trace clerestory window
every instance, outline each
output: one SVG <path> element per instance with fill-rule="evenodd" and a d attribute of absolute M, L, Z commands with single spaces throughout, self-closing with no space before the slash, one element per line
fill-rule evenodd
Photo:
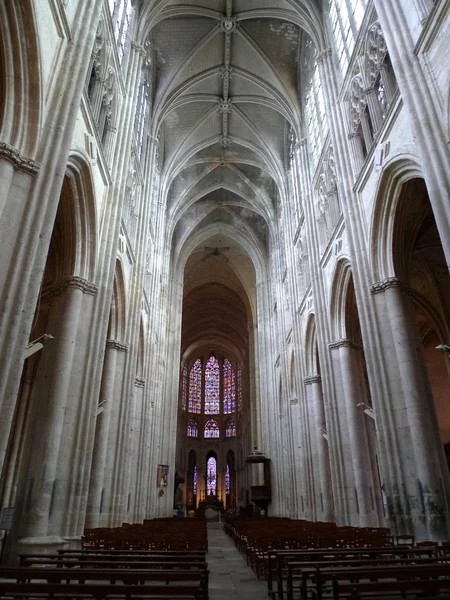
<path fill-rule="evenodd" d="M 343 73 L 345 74 L 354 48 L 356 39 L 362 22 L 367 4 L 367 0 L 329 0 L 329 15 L 331 31 L 339 64 Z"/>

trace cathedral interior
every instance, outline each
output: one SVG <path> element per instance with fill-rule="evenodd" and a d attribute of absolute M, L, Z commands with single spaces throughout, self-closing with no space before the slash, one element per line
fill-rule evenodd
<path fill-rule="evenodd" d="M 13 510 L 8 540 L 11 553 L 72 547 L 87 529 L 173 516 L 174 502 L 187 514 L 205 505 L 259 512 L 263 504 L 268 515 L 362 527 L 389 527 L 393 533 L 429 540 L 450 539 L 450 67 L 450 0 L 3 0 L 0 9 L 0 507 Z M 256 470 L 248 459 L 256 453 L 270 464 L 270 486 L 261 463 Z M 266 504 L 255 502 L 257 487 Z"/>

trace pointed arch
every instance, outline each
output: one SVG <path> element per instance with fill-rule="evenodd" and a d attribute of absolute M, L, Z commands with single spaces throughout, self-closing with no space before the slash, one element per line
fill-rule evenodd
<path fill-rule="evenodd" d="M 312 312 L 308 318 L 306 326 L 305 339 L 305 354 L 306 372 L 306 376 L 309 377 L 317 375 L 319 371 L 317 356 L 317 342 L 316 327 L 315 316 Z"/>
<path fill-rule="evenodd" d="M 124 340 L 126 329 L 126 295 L 125 282 L 122 263 L 117 257 L 113 288 L 113 295 L 111 305 L 110 328 L 108 334 L 108 338 L 120 341 Z"/>
<path fill-rule="evenodd" d="M 331 320 L 332 340 L 339 340 L 347 337 L 347 323 L 346 319 L 347 315 L 347 302 L 350 284 L 352 280 L 352 272 L 350 262 L 348 258 L 340 258 L 336 264 L 332 281 L 330 310 Z"/>
<path fill-rule="evenodd" d="M 41 65 L 39 44 L 33 0 L 24 0 L 20 2 L 0 2 L 0 140 L 18 149 L 27 157 L 34 158 L 40 137 L 42 113 L 42 96 Z"/>

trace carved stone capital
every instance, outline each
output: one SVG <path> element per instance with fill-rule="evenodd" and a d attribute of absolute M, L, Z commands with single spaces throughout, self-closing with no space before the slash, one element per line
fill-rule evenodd
<path fill-rule="evenodd" d="M 375 294 L 383 292 L 391 288 L 398 288 L 405 292 L 405 287 L 399 279 L 395 277 L 391 277 L 379 282 L 372 284 L 370 289 L 372 294 Z"/>
<path fill-rule="evenodd" d="M 128 346 L 116 340 L 110 339 L 106 341 L 106 347 L 109 348 L 114 349 L 118 351 L 124 352 L 128 352 Z"/>
<path fill-rule="evenodd" d="M 290 403 L 292 406 L 297 405 L 299 404 L 299 400 L 298 397 L 294 397 L 290 399 Z"/>
<path fill-rule="evenodd" d="M 53 290 L 51 294 L 53 296 L 58 296 L 62 294 L 65 290 L 69 288 L 78 289 L 87 294 L 94 296 L 98 293 L 98 288 L 95 284 L 91 283 L 84 279 L 80 277 L 76 276 L 71 276 L 67 280 L 58 287 Z"/>
<path fill-rule="evenodd" d="M 332 49 L 330 48 L 324 48 L 317 56 L 317 62 L 320 63 L 324 62 L 327 58 L 331 56 L 332 52 Z"/>
<path fill-rule="evenodd" d="M 131 43 L 131 47 L 138 53 L 143 57 L 147 56 L 146 55 L 146 49 L 142 45 L 132 41 Z"/>
<path fill-rule="evenodd" d="M 336 341 L 329 344 L 329 349 L 333 350 L 334 349 L 338 349 L 342 347 L 347 347 L 356 350 L 362 350 L 362 347 L 354 342 L 350 340 L 346 339 L 342 339 L 337 341 Z"/>
<path fill-rule="evenodd" d="M 297 152 L 300 152 L 302 148 L 307 146 L 307 138 L 302 138 L 296 142 L 294 146 L 294 150 Z"/>
<path fill-rule="evenodd" d="M 135 380 L 135 386 L 139 388 L 145 388 L 146 383 L 145 380 L 137 378 Z"/>
<path fill-rule="evenodd" d="M 304 378 L 304 384 L 306 385 L 310 385 L 316 383 L 321 383 L 321 376 L 318 374 Z"/>
<path fill-rule="evenodd" d="M 12 146 L 4 142 L 0 142 L 0 157 L 5 159 L 12 163 L 15 168 L 31 175 L 35 175 L 39 172 L 41 165 L 35 161 L 20 154 L 20 151 Z"/>

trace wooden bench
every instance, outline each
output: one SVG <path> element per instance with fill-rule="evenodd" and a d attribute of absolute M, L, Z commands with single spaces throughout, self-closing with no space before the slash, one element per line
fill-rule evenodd
<path fill-rule="evenodd" d="M 0 581 L 0 597 L 5 598 L 20 598 L 21 600 L 41 598 L 53 599 L 58 598 L 92 598 L 96 600 L 102 600 L 106 598 L 118 599 L 123 598 L 127 600 L 134 598 L 150 600 L 204 600 L 203 591 L 194 585 L 175 585 L 171 586 L 163 585 L 131 585 L 87 584 L 22 583 Z"/>
<path fill-rule="evenodd" d="M 294 560 L 299 562 L 303 561 L 316 562 L 327 560 L 343 558 L 350 559 L 364 558 L 368 560 L 372 559 L 391 558 L 435 557 L 435 549 L 430 547 L 422 548 L 411 548 L 404 546 L 389 546 L 378 548 L 349 548 L 347 549 L 339 548 L 299 550 L 274 550 L 268 553 L 267 581 L 268 585 L 268 594 L 274 597 L 276 592 L 279 599 L 283 600 L 284 594 L 284 582 L 287 582 L 288 570 L 288 562 Z"/>
<path fill-rule="evenodd" d="M 301 598 L 307 598 L 307 583 L 308 577 L 314 577 L 319 569 L 339 567 L 359 567 L 392 566 L 406 565 L 411 564 L 424 566 L 429 565 L 435 565 L 441 563 L 445 563 L 447 559 L 443 558 L 417 558 L 403 557 L 405 558 L 355 559 L 334 559 L 322 561 L 305 561 L 301 562 L 293 561 L 288 561 L 287 587 L 286 591 L 287 600 L 294 600 L 294 588 L 296 584 L 300 585 L 300 594 Z"/>
<path fill-rule="evenodd" d="M 389 589 L 390 584 L 394 590 L 396 583 L 404 581 L 423 581 L 445 579 L 445 585 L 450 587 L 450 564 L 446 563 L 429 565 L 393 565 L 354 567 L 335 567 L 317 568 L 314 575 L 314 583 L 311 589 L 312 597 L 318 600 L 322 599 L 324 588 L 329 585 L 333 590 L 338 590 L 338 597 L 343 597 L 342 594 L 353 594 L 352 589 L 356 586 L 369 584 L 368 589 L 377 590 L 370 584 L 379 582 L 381 591 Z M 305 571 L 302 575 L 301 589 L 304 598 L 306 587 L 306 580 L 311 574 Z"/>
<path fill-rule="evenodd" d="M 414 597 L 425 598 L 429 600 L 450 600 L 450 579 L 418 580 L 411 580 L 383 581 L 359 583 L 354 584 L 350 583 L 344 584 L 337 582 L 333 583 L 333 600 L 345 599 L 346 600 L 364 600 L 364 598 L 369 598 L 377 600 L 385 596 L 392 598 L 395 592 L 397 597 L 406 598 L 409 593 L 414 593 Z"/>

